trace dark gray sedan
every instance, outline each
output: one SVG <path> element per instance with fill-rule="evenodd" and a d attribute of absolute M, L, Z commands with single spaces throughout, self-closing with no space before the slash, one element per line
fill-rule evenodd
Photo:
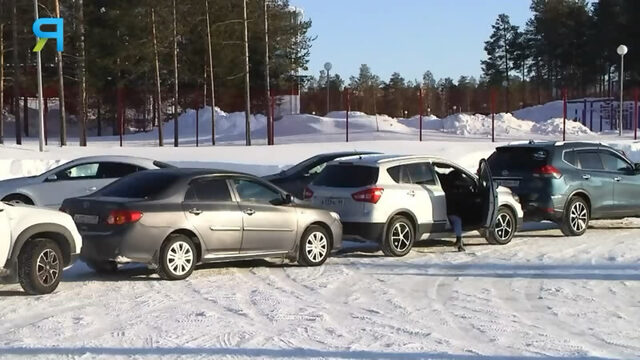
<path fill-rule="evenodd" d="M 196 169 L 164 169 L 136 173 L 120 179 L 90 196 L 68 199 L 63 202 L 62 210 L 73 216 L 84 242 L 81 258 L 96 271 L 115 271 L 119 263 L 137 262 L 156 266 L 162 279 L 179 280 L 189 276 L 197 263 L 280 257 L 308 266 L 317 266 L 323 264 L 332 250 L 341 248 L 342 228 L 338 214 L 296 203 L 292 197 L 266 181 L 251 175 L 224 171 Z"/>

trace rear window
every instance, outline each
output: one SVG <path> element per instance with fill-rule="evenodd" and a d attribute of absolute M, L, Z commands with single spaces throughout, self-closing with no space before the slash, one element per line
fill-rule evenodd
<path fill-rule="evenodd" d="M 125 177 L 107 186 L 95 194 L 98 196 L 128 198 L 145 199 L 152 199 L 157 198 L 177 182 L 180 176 L 174 174 L 167 174 L 152 172 L 142 172 Z"/>
<path fill-rule="evenodd" d="M 347 188 L 368 186 L 376 183 L 378 179 L 379 170 L 377 167 L 353 165 L 329 165 L 320 173 L 313 183 L 314 185 L 330 187 Z"/>
<path fill-rule="evenodd" d="M 542 148 L 528 147 L 506 147 L 504 148 L 498 148 L 488 159 L 488 163 L 492 173 L 497 176 L 501 176 L 506 171 L 510 173 L 525 172 L 531 172 L 547 164 L 549 159 L 549 155 L 548 151 Z"/>

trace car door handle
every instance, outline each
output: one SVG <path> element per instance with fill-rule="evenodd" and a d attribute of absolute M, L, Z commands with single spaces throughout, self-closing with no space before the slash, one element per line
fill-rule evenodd
<path fill-rule="evenodd" d="M 407 192 L 407 195 L 413 197 L 416 195 L 415 191 L 411 190 L 412 191 Z"/>
<path fill-rule="evenodd" d="M 193 209 L 188 210 L 188 212 L 197 216 L 198 215 L 202 214 L 203 211 L 196 208 L 191 208 Z"/>
<path fill-rule="evenodd" d="M 615 177 L 613 180 L 617 182 L 619 182 L 623 179 L 620 177 Z"/>
<path fill-rule="evenodd" d="M 88 193 L 89 192 L 92 192 L 97 190 L 97 187 L 90 187 L 86 189 Z"/>
<path fill-rule="evenodd" d="M 584 174 L 582 177 L 583 179 L 588 180 L 591 178 L 591 175 L 587 174 Z"/>
<path fill-rule="evenodd" d="M 251 216 L 255 214 L 255 210 L 250 208 L 247 209 L 243 211 L 243 212 L 248 215 Z"/>

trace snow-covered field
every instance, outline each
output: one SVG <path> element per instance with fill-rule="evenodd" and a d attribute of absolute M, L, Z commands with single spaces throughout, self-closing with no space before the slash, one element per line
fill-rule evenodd
<path fill-rule="evenodd" d="M 80 262 L 67 271 L 59 288 L 52 296 L 24 297 L 18 285 L 0 285 L 0 358 L 184 358 L 321 359 L 533 359 L 545 357 L 577 359 L 640 358 L 640 220 L 596 221 L 583 238 L 567 238 L 547 224 L 529 224 L 507 247 L 490 246 L 474 233 L 469 235 L 468 253 L 454 253 L 450 239 L 420 243 L 405 259 L 385 258 L 372 245 L 348 242 L 345 249 L 318 268 L 304 268 L 274 260 L 205 265 L 183 282 L 164 282 L 144 267 L 129 266 L 113 276 L 98 276 Z M 100 154 L 125 154 L 149 157 L 183 166 L 218 167 L 267 175 L 320 152 L 358 149 L 400 154 L 430 154 L 446 157 L 474 170 L 478 160 L 509 140 L 534 138 L 559 139 L 553 122 L 525 122 L 500 114 L 498 144 L 487 139 L 487 118 L 466 115 L 443 119 L 425 119 L 425 142 L 417 142 L 417 119 L 400 120 L 355 114 L 350 125 L 352 142 L 344 143 L 344 122 L 338 113 L 326 118 L 307 115 L 287 117 L 276 123 L 277 146 L 241 146 L 243 135 L 235 114 L 221 121 L 218 142 L 227 146 L 195 148 L 187 113 L 181 122 L 181 147 L 154 148 L 155 133 L 126 135 L 124 148 L 117 147 L 117 138 L 91 138 L 89 148 L 49 146 L 45 153 L 38 153 L 35 139 L 28 139 L 25 146 L 0 145 L 0 179 L 35 174 L 75 157 Z M 587 133 L 579 128 L 569 138 L 613 142 L 636 161 L 640 161 L 640 144 L 610 136 Z M 254 119 L 256 144 L 265 142 L 260 117 Z M 172 124 L 166 124 L 167 145 L 171 145 Z M 548 128 L 535 135 L 532 128 L 544 125 Z M 201 134 L 211 133 L 202 122 Z M 211 141 L 203 135 L 201 145 Z"/>

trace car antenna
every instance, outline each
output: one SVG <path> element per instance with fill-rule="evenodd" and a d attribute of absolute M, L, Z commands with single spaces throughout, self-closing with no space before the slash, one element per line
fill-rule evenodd
<path fill-rule="evenodd" d="M 529 141 L 530 146 L 531 145 L 535 144 L 535 140 L 531 139 Z"/>

